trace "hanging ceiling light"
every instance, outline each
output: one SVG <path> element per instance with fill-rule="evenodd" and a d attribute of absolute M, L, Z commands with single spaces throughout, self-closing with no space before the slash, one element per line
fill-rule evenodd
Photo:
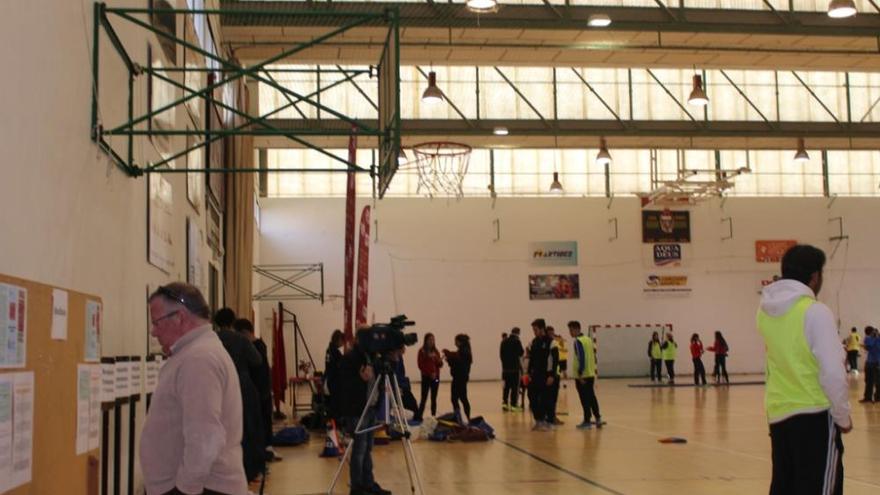
<path fill-rule="evenodd" d="M 436 86 L 436 74 L 434 71 L 430 71 L 428 75 L 428 86 L 422 94 L 421 101 L 426 104 L 435 104 L 441 102 L 443 99 L 442 91 Z"/>
<path fill-rule="evenodd" d="M 551 193 L 562 194 L 564 189 L 560 181 L 559 182 L 558 172 L 554 171 L 553 174 L 553 182 L 551 183 L 550 190 Z"/>
<path fill-rule="evenodd" d="M 503 126 L 495 126 L 493 130 L 493 134 L 499 136 L 505 136 L 509 134 L 508 128 Z"/>
<path fill-rule="evenodd" d="M 803 163 L 809 161 L 810 157 L 805 148 L 805 142 L 803 138 L 798 138 L 798 145 L 797 150 L 794 157 L 794 161 L 799 163 Z"/>
<path fill-rule="evenodd" d="M 480 13 L 489 13 L 497 11 L 497 0 L 467 0 L 466 5 L 467 9 L 473 12 Z"/>
<path fill-rule="evenodd" d="M 610 165 L 612 161 L 612 158 L 608 150 L 605 138 L 600 138 L 600 145 L 599 150 L 596 157 L 596 163 L 601 166 Z"/>
<path fill-rule="evenodd" d="M 693 75 L 693 87 L 688 100 L 688 104 L 696 106 L 704 106 L 708 104 L 709 100 L 703 88 L 702 79 L 702 75 Z"/>
<path fill-rule="evenodd" d="M 853 16 L 857 13 L 857 10 L 853 0 L 832 0 L 829 5 L 827 15 L 833 18 L 845 18 Z"/>
<path fill-rule="evenodd" d="M 593 27 L 605 27 L 609 26 L 612 22 L 610 18 L 607 14 L 594 14 L 589 16 L 588 21 L 588 26 Z"/>

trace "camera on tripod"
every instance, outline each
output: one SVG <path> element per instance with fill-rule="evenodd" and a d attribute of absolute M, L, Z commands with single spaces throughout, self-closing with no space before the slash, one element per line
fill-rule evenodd
<path fill-rule="evenodd" d="M 389 323 L 375 324 L 363 330 L 358 331 L 357 336 L 358 345 L 367 355 L 371 356 L 372 364 L 376 367 L 378 372 L 388 372 L 391 368 L 388 357 L 389 353 L 405 346 L 412 346 L 418 342 L 418 337 L 416 333 L 404 333 L 403 329 L 408 326 L 416 325 L 414 321 L 408 321 L 406 315 L 399 315 L 391 318 Z"/>

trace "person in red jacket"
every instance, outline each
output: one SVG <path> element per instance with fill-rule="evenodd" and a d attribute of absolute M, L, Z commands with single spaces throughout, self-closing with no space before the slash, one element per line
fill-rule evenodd
<path fill-rule="evenodd" d="M 704 348 L 702 343 L 698 334 L 694 333 L 691 338 L 690 349 L 694 367 L 694 381 L 695 385 L 707 385 L 705 369 L 701 357 L 704 352 Z"/>
<path fill-rule="evenodd" d="M 436 402 L 439 385 L 439 371 L 443 364 L 442 358 L 435 344 L 435 336 L 431 333 L 427 333 L 424 339 L 424 343 L 418 354 L 418 366 L 421 372 L 421 396 L 419 406 L 415 420 L 422 421 L 429 390 L 431 401 L 431 415 L 436 417 Z"/>
<path fill-rule="evenodd" d="M 720 383 L 721 377 L 723 376 L 725 383 L 729 384 L 729 379 L 726 367 L 726 360 L 729 350 L 727 343 L 720 331 L 716 331 L 714 344 L 707 349 L 715 353 L 715 361 L 713 375 L 716 383 Z"/>

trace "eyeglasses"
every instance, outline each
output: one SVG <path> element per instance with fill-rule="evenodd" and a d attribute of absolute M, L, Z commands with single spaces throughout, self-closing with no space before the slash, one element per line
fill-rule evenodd
<path fill-rule="evenodd" d="M 179 313 L 180 310 L 174 310 L 158 318 L 151 320 L 153 326 L 156 326 L 160 322 L 175 315 L 175 314 Z"/>

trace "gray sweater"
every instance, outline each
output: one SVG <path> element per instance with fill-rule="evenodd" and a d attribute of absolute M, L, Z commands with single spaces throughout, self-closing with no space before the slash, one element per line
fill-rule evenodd
<path fill-rule="evenodd" d="M 232 495 L 245 495 L 247 490 L 241 452 L 242 424 L 242 409 L 240 388 L 235 366 L 209 323 L 186 334 L 172 346 L 172 354 L 162 368 L 141 436 L 140 459 L 147 495 L 162 494 L 176 487 L 186 493 L 201 493 L 205 488 Z"/>

